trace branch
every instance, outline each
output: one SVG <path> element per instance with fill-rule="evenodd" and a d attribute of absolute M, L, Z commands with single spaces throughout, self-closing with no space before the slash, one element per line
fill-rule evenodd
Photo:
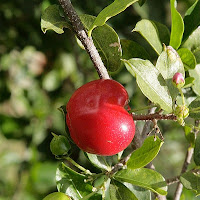
<path fill-rule="evenodd" d="M 187 170 L 187 168 L 191 161 L 193 155 L 194 149 L 193 147 L 189 147 L 186 155 L 185 160 L 183 164 L 182 171 L 181 169 L 181 174 L 185 173 Z M 176 189 L 175 193 L 174 200 L 178 200 L 180 199 L 183 187 L 183 186 L 180 181 L 179 182 Z M 195 122 L 195 126 L 198 127 L 200 123 L 200 120 L 196 120 Z M 194 131 L 195 135 L 196 136 L 199 131 L 196 127 Z"/>
<path fill-rule="evenodd" d="M 180 181 L 179 177 L 180 179 L 180 176 L 178 176 L 168 179 L 166 179 L 166 182 L 168 186 L 176 183 Z"/>
<path fill-rule="evenodd" d="M 107 70 L 103 63 L 99 54 L 95 46 L 91 37 L 88 37 L 87 32 L 84 27 L 78 15 L 72 5 L 70 0 L 59 0 L 59 2 L 63 9 L 69 20 L 72 24 L 74 31 L 77 37 L 81 42 L 85 48 L 91 59 L 98 74 L 101 79 L 108 79 L 110 78 Z"/>
<path fill-rule="evenodd" d="M 138 120 L 142 120 L 146 121 L 148 120 L 152 121 L 156 119 L 157 120 L 172 120 L 176 121 L 177 118 L 176 117 L 174 114 L 169 114 L 163 115 L 158 113 L 143 115 L 137 115 L 132 113 L 133 119 L 133 120 L 137 121 Z"/>
<path fill-rule="evenodd" d="M 190 164 L 192 157 L 194 148 L 189 147 L 187 152 L 183 166 L 181 172 L 181 174 L 185 173 L 189 164 Z M 176 189 L 175 193 L 174 200 L 180 200 L 181 195 L 183 187 L 182 183 L 179 181 L 179 182 Z"/>

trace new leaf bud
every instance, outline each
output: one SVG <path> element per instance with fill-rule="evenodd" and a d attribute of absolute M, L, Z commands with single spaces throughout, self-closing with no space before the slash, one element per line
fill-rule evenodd
<path fill-rule="evenodd" d="M 174 86 L 178 88 L 182 88 L 184 86 L 185 82 L 184 75 L 183 77 L 182 73 L 177 72 L 173 77 L 172 79 Z"/>

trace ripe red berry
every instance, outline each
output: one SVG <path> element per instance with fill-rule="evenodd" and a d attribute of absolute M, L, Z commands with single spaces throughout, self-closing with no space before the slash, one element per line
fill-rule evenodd
<path fill-rule="evenodd" d="M 125 107 L 128 103 L 128 96 L 127 92 L 123 86 L 117 82 L 113 80 L 95 80 L 84 85 L 77 90 L 75 92 L 70 99 L 66 107 L 67 113 L 66 121 L 70 132 L 71 137 L 78 147 L 84 151 L 95 154 L 107 156 L 113 155 L 125 149 L 129 145 L 133 138 L 135 133 L 135 125 L 132 116 L 126 111 Z"/>

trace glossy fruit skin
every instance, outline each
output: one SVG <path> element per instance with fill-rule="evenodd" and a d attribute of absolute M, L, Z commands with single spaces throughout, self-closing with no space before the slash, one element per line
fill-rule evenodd
<path fill-rule="evenodd" d="M 134 136 L 135 132 L 135 125 L 132 117 L 125 108 L 128 104 L 128 96 L 127 92 L 123 86 L 119 83 L 113 80 L 107 79 L 101 80 L 103 79 L 90 82 L 77 89 L 72 96 L 67 104 L 66 108 L 67 112 L 66 120 L 70 133 L 72 139 L 77 145 L 81 149 L 89 153 L 106 156 L 110 156 L 118 153 L 126 148 L 131 142 Z"/>
<path fill-rule="evenodd" d="M 70 200 L 70 196 L 69 198 L 66 194 L 59 192 L 55 192 L 50 194 L 44 198 L 42 199 L 45 200 Z"/>

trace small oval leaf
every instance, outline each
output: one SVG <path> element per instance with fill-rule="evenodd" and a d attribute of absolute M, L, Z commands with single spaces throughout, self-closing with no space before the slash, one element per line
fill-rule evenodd
<path fill-rule="evenodd" d="M 119 0 L 115 0 L 115 1 L 101 11 L 93 23 L 90 27 L 88 33 L 89 36 L 91 36 L 92 31 L 95 27 L 104 25 L 107 20 L 116 15 L 122 12 L 128 7 L 134 3 L 138 1 L 139 0 L 122 0 L 124 1 Z"/>
<path fill-rule="evenodd" d="M 120 68 L 121 64 L 121 56 L 122 54 L 120 42 L 119 38 L 117 34 L 114 30 L 114 29 L 107 25 L 108 24 L 103 24 L 105 25 L 96 28 L 92 33 L 92 37 L 95 45 L 107 69 L 112 72 L 116 71 Z M 96 17 L 89 15 L 80 15 L 80 18 L 86 29 L 90 29 L 89 28 L 94 21 L 95 21 Z"/>
<path fill-rule="evenodd" d="M 185 29 L 183 37 L 183 40 L 187 39 L 191 34 L 200 24 L 200 17 L 199 13 L 200 9 L 200 1 L 198 0 L 186 11 L 186 13 L 184 19 Z"/>
<path fill-rule="evenodd" d="M 133 184 L 125 182 L 123 182 L 124 185 L 130 190 L 131 190 L 138 199 L 139 200 L 151 200 L 151 191 L 143 188 L 142 187 L 134 186 Z"/>
<path fill-rule="evenodd" d="M 200 36 L 200 25 L 190 36 L 184 43 L 182 46 L 184 48 L 186 48 L 190 50 L 194 55 L 196 59 L 197 64 L 199 64 L 200 62 L 200 38 L 199 40 Z"/>
<path fill-rule="evenodd" d="M 93 187 L 90 184 L 85 182 L 86 176 L 75 171 L 70 168 L 63 163 L 61 163 L 57 169 L 56 176 L 57 187 L 59 192 L 62 192 L 73 198 L 74 200 L 78 200 L 86 196 L 90 196 L 91 193 L 93 193 L 92 190 Z M 91 199 L 95 200 L 99 200 L 101 199 L 100 195 L 96 194 L 94 194 Z"/>
<path fill-rule="evenodd" d="M 180 180 L 184 187 L 189 190 L 193 190 L 196 194 L 197 195 L 199 195 L 200 193 L 200 178 L 199 176 L 192 172 L 187 172 L 183 174 L 182 174 L 180 178 Z"/>
<path fill-rule="evenodd" d="M 155 136 L 151 136 L 146 138 L 142 146 L 133 152 L 130 158 L 127 163 L 127 167 L 131 169 L 135 169 L 140 168 L 145 166 L 149 163 L 155 158 L 159 151 L 163 143 L 163 141 L 157 137 L 156 136 L 156 141 L 154 137 Z"/>
<path fill-rule="evenodd" d="M 150 61 L 136 58 L 132 58 L 134 59 L 127 60 L 123 60 L 128 71 L 134 76 L 136 75 L 136 80 L 139 87 L 145 96 L 151 101 L 156 104 L 160 105 L 160 107 L 164 110 L 168 112 L 172 112 L 172 99 L 165 81 L 161 74 Z"/>
<path fill-rule="evenodd" d="M 162 195 L 166 195 L 167 193 L 167 185 L 163 176 L 157 172 L 153 170 L 145 168 L 141 168 L 139 169 L 134 169 L 136 170 L 129 169 L 125 169 L 118 172 L 114 175 L 114 178 L 119 181 L 127 182 L 137 186 L 142 187 L 146 189 L 148 189 L 154 192 Z"/>
<path fill-rule="evenodd" d="M 156 65 L 156 67 L 162 75 L 165 80 L 168 87 L 170 93 L 174 102 L 179 92 L 177 88 L 175 88 L 172 82 L 172 79 L 175 73 L 179 72 L 179 73 L 183 74 L 184 77 L 185 75 L 185 73 L 183 64 L 178 54 L 171 46 L 167 46 L 167 48 L 164 44 L 164 50 L 160 55 L 158 58 Z"/>
<path fill-rule="evenodd" d="M 183 63 L 186 70 L 193 69 L 195 68 L 196 64 L 196 59 L 194 55 L 189 49 L 185 48 L 181 48 L 177 51 Z"/>
<path fill-rule="evenodd" d="M 41 28 L 44 33 L 46 33 L 47 30 L 52 30 L 59 34 L 65 33 L 64 32 L 63 28 L 70 28 L 71 30 L 71 26 L 65 19 L 65 18 L 60 15 L 59 6 L 57 5 L 52 5 L 45 9 L 45 10 L 42 15 L 41 20 Z"/>
<path fill-rule="evenodd" d="M 194 83 L 194 78 L 192 77 L 189 77 L 185 78 L 185 84 L 183 88 L 185 88 L 192 87 L 192 86 Z"/>
<path fill-rule="evenodd" d="M 162 44 L 159 37 L 158 30 L 156 27 L 155 23 L 153 23 L 153 21 L 148 20 L 144 19 L 138 22 L 133 30 L 134 31 L 139 32 L 152 47 L 158 55 L 162 52 Z"/>
<path fill-rule="evenodd" d="M 175 73 L 179 72 L 180 73 L 184 76 L 185 76 L 185 72 L 183 64 L 178 53 L 170 46 L 164 46 L 164 51 L 162 53 L 159 57 L 156 64 L 156 68 L 160 71 L 162 75 L 165 80 L 168 79 L 172 79 Z"/>
<path fill-rule="evenodd" d="M 111 169 L 111 168 L 106 161 L 106 158 L 102 156 L 98 156 L 94 154 L 86 153 L 85 154 L 86 156 L 93 165 L 98 168 L 103 170 L 110 171 Z"/>
<path fill-rule="evenodd" d="M 171 30 L 170 43 L 170 47 L 171 45 L 174 49 L 178 49 L 178 48 L 180 45 L 181 44 L 184 30 L 184 25 L 183 20 L 180 14 L 176 9 L 176 4 L 177 4 L 176 0 L 170 0 L 171 8 Z"/>
<path fill-rule="evenodd" d="M 185 136 L 188 142 L 190 143 L 191 147 L 194 147 L 195 141 L 195 134 L 193 130 L 193 127 L 186 125 L 184 127 Z"/>
<path fill-rule="evenodd" d="M 193 91 L 198 95 L 200 96 L 200 86 L 199 88 L 200 84 L 200 64 L 199 64 L 197 65 L 196 65 L 195 69 L 191 70 L 189 70 L 189 75 L 195 79 L 194 82 L 193 86 L 192 87 Z"/>
<path fill-rule="evenodd" d="M 121 183 L 117 181 L 114 181 L 113 179 L 111 186 L 110 184 L 109 193 L 109 198 L 105 199 L 106 200 L 123 200 L 127 199 L 128 200 L 128 199 L 135 200 L 140 200 L 133 194 L 135 193 L 131 193 L 133 192 L 129 190 L 126 186 Z"/>
<path fill-rule="evenodd" d="M 197 97 L 194 101 L 193 100 L 189 106 L 189 113 L 190 111 L 189 115 L 190 117 L 196 119 L 200 119 L 200 97 Z"/>
<path fill-rule="evenodd" d="M 120 41 L 122 48 L 122 58 L 125 59 L 137 58 L 146 59 L 150 59 L 150 57 L 146 50 L 140 45 L 137 43 L 133 41 L 124 39 L 121 39 Z"/>

